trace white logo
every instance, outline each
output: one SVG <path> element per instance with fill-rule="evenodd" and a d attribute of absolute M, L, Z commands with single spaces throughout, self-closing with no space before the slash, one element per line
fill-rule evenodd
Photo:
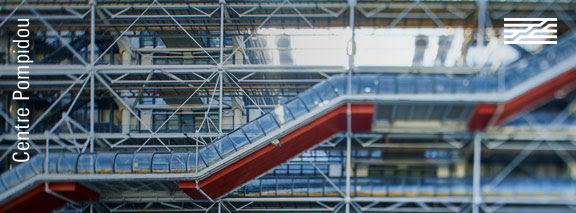
<path fill-rule="evenodd" d="M 503 32 L 504 32 L 505 44 L 557 44 L 556 38 L 557 28 L 556 30 L 557 24 L 556 25 L 557 18 L 504 18 L 504 23 L 505 21 Z"/>

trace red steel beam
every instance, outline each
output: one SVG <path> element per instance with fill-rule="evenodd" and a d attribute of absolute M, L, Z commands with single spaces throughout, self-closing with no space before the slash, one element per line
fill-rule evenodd
<path fill-rule="evenodd" d="M 239 160 L 226 167 L 205 179 L 198 182 L 198 185 L 203 192 L 212 199 L 217 198 L 259 176 L 270 170 L 300 153 L 309 149 L 333 135 L 342 131 L 346 131 L 347 126 L 346 121 L 347 108 L 345 104 L 323 115 L 319 118 L 287 134 L 279 139 L 280 147 L 270 144 Z M 352 118 L 352 131 L 359 132 L 371 130 L 374 111 L 374 106 L 370 104 L 354 104 L 351 106 Z M 194 199 L 207 199 L 198 189 L 196 182 L 190 181 L 180 181 L 178 187 Z"/>
<path fill-rule="evenodd" d="M 17 197 L 0 207 L 0 212 L 10 212 L 19 213 L 28 212 L 41 213 L 45 212 L 48 213 L 61 207 L 69 202 L 54 195 L 54 193 L 60 196 L 76 202 L 93 202 L 98 201 L 99 194 L 88 188 L 77 183 L 69 182 L 63 182 L 61 183 L 49 183 L 48 188 L 50 192 L 46 192 L 46 185 L 42 184 L 36 187 L 22 195 Z"/>

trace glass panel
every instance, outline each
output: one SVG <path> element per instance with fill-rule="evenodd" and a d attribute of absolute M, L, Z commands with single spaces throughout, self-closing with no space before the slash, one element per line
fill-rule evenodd
<path fill-rule="evenodd" d="M 152 169 L 153 173 L 169 173 L 169 166 L 171 154 L 169 153 L 155 153 L 153 158 L 152 165 Z"/>
<path fill-rule="evenodd" d="M 318 86 L 313 87 L 321 98 L 325 101 L 331 100 L 337 96 L 335 90 L 329 82 L 323 82 L 317 85 Z"/>
<path fill-rule="evenodd" d="M 416 87 L 416 85 L 415 78 L 411 76 L 399 76 L 397 80 L 398 80 L 398 93 L 406 93 L 411 94 L 415 93 Z"/>
<path fill-rule="evenodd" d="M 276 196 L 276 179 L 262 179 L 262 196 Z"/>
<path fill-rule="evenodd" d="M 396 93 L 396 82 L 395 78 L 393 78 L 385 76 L 381 76 L 380 78 L 379 76 L 378 93 L 388 94 L 392 93 Z"/>
<path fill-rule="evenodd" d="M 186 158 L 188 157 L 188 153 L 186 152 L 173 152 L 171 158 L 171 172 L 174 173 L 182 173 L 186 172 Z"/>
<path fill-rule="evenodd" d="M 229 137 L 232 141 L 237 150 L 238 149 L 249 143 L 249 141 L 242 131 L 242 129 L 239 129 L 233 132 L 234 133 L 229 134 Z"/>
<path fill-rule="evenodd" d="M 195 151 L 191 151 L 188 157 L 188 172 L 194 172 L 202 170 L 207 167 L 206 166 L 202 161 L 201 159 L 197 159 L 199 160 L 198 164 L 196 164 L 196 153 Z"/>
<path fill-rule="evenodd" d="M 257 179 L 250 182 L 246 185 L 246 196 L 254 197 L 256 196 L 260 196 L 260 180 Z"/>
<path fill-rule="evenodd" d="M 132 153 L 119 153 L 116 158 L 115 163 L 115 173 L 132 173 L 133 158 L 134 158 Z"/>
<path fill-rule="evenodd" d="M 14 170 L 12 170 L 4 172 L 1 177 L 4 184 L 6 188 L 11 188 L 17 185 L 21 182 L 18 178 Z"/>
<path fill-rule="evenodd" d="M 277 191 L 278 196 L 292 196 L 292 187 L 293 183 L 291 179 L 279 179 L 278 182 L 278 193 Z"/>
<path fill-rule="evenodd" d="M 291 114 L 285 105 L 281 105 L 277 107 L 272 111 L 272 114 L 275 118 L 279 124 L 283 124 L 289 121 L 293 120 L 293 118 Z"/>
<path fill-rule="evenodd" d="M 79 154 L 71 153 L 64 153 L 60 159 L 58 165 L 58 173 L 75 173 L 76 166 L 78 155 Z"/>
<path fill-rule="evenodd" d="M 53 153 L 48 155 L 48 172 L 51 173 L 57 173 L 57 167 L 58 161 L 61 155 L 61 153 Z"/>
<path fill-rule="evenodd" d="M 117 153 L 99 153 L 98 152 L 95 166 L 96 172 L 97 173 L 113 173 L 113 169 L 114 161 L 116 154 Z"/>
<path fill-rule="evenodd" d="M 36 174 L 40 174 L 44 172 L 44 165 L 45 155 L 42 153 L 34 156 L 30 161 L 30 163 L 32 167 Z"/>
<path fill-rule="evenodd" d="M 373 75 L 365 75 L 360 77 L 360 89 L 359 93 L 376 93 L 376 89 L 378 86 L 379 82 L 377 76 Z"/>
<path fill-rule="evenodd" d="M 308 196 L 308 179 L 295 179 L 294 182 L 294 192 L 293 196 Z"/>
<path fill-rule="evenodd" d="M 423 94 L 427 94 L 434 93 L 434 83 L 430 76 L 426 76 L 428 77 L 418 78 L 417 77 L 417 81 L 416 85 L 417 89 L 417 93 Z"/>
<path fill-rule="evenodd" d="M 254 141 L 260 137 L 264 135 L 264 133 L 259 126 L 258 122 L 251 122 L 242 127 L 242 129 L 249 140 L 253 142 Z"/>
<path fill-rule="evenodd" d="M 30 163 L 20 163 L 20 164 L 16 166 L 14 170 L 15 170 L 20 178 L 20 179 L 25 180 L 29 179 L 30 178 L 35 175 L 35 174 L 30 165 Z"/>
<path fill-rule="evenodd" d="M 347 77 L 341 75 L 333 78 L 329 80 L 329 84 L 330 82 L 334 88 L 335 92 L 339 95 L 344 94 L 346 93 L 346 89 L 348 84 L 347 81 Z"/>
<path fill-rule="evenodd" d="M 295 99 L 286 104 L 286 106 L 290 111 L 294 118 L 298 117 L 301 115 L 306 113 L 307 111 L 303 102 L 298 98 Z"/>
<path fill-rule="evenodd" d="M 85 174 L 94 173 L 94 167 L 95 163 L 96 155 L 92 153 L 88 154 L 81 154 L 78 160 L 77 170 L 79 174 Z"/>
<path fill-rule="evenodd" d="M 456 79 L 455 77 L 456 85 L 456 93 L 470 93 L 471 89 L 470 82 L 469 80 L 462 77 L 457 77 Z"/>
<path fill-rule="evenodd" d="M 275 129 L 276 129 L 279 127 L 278 125 L 271 114 L 269 113 L 263 116 L 258 119 L 257 120 L 266 133 L 268 133 Z"/>
<path fill-rule="evenodd" d="M 206 164 L 208 166 L 214 163 L 219 160 L 220 160 L 220 158 L 213 145 L 214 144 L 208 144 L 204 149 L 200 150 L 200 155 L 203 160 Z"/>
<path fill-rule="evenodd" d="M 472 78 L 471 85 L 472 83 L 473 92 L 478 93 L 483 93 L 487 92 L 487 78 L 483 77 L 475 76 L 477 77 Z"/>
<path fill-rule="evenodd" d="M 305 103 L 307 108 L 309 109 L 313 109 L 317 107 L 318 105 L 322 103 L 322 100 L 317 93 L 313 90 L 308 90 L 300 96 L 301 100 Z"/>
<path fill-rule="evenodd" d="M 2 181 L 0 181 L 0 194 L 6 191 L 7 189 L 4 185 Z"/>
<path fill-rule="evenodd" d="M 435 82 L 434 88 L 434 92 L 437 93 L 453 93 L 453 88 L 454 90 L 453 84 L 453 80 L 448 78 L 444 76 L 435 76 L 434 82 Z"/>
<path fill-rule="evenodd" d="M 151 163 L 154 153 L 150 152 L 137 152 L 134 154 L 133 165 L 133 169 L 135 173 L 150 173 L 151 171 Z"/>
<path fill-rule="evenodd" d="M 214 143 L 214 146 L 217 148 L 218 152 L 219 153 L 224 157 L 230 154 L 235 151 L 234 147 L 229 137 L 227 136 L 225 136 Z"/>

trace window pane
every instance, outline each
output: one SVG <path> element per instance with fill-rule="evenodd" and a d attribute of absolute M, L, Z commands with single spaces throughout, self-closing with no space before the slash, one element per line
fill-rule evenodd
<path fill-rule="evenodd" d="M 11 170 L 3 173 L 1 177 L 3 182 L 7 188 L 11 188 L 17 185 L 21 182 L 18 178 L 15 171 L 13 170 Z"/>
<path fill-rule="evenodd" d="M 171 172 L 174 173 L 182 173 L 186 172 L 186 160 L 188 153 L 184 152 L 173 152 L 171 158 Z"/>
<path fill-rule="evenodd" d="M 388 94 L 392 93 L 396 93 L 396 83 L 395 79 L 387 76 L 383 76 L 379 77 L 379 82 L 378 86 L 379 90 L 378 93 Z"/>
<path fill-rule="evenodd" d="M 347 78 L 344 76 L 338 76 L 329 80 L 329 84 L 330 82 L 334 88 L 335 92 L 339 95 L 344 94 L 346 93 L 346 89 L 348 84 L 347 82 Z"/>
<path fill-rule="evenodd" d="M 268 113 L 257 120 L 260 124 L 260 125 L 264 130 L 267 134 L 268 133 L 273 130 L 278 128 L 279 127 L 273 117 L 270 113 Z"/>
<path fill-rule="evenodd" d="M 301 115 L 306 113 L 307 112 L 307 108 L 306 110 L 305 106 L 301 100 L 297 98 L 298 99 L 295 99 L 286 104 L 286 107 L 289 109 L 291 113 L 295 118 L 300 116 Z"/>
<path fill-rule="evenodd" d="M 152 169 L 153 173 L 169 173 L 169 165 L 171 153 L 155 153 L 153 158 L 152 165 Z"/>
<path fill-rule="evenodd" d="M 229 137 L 227 136 L 224 137 L 213 143 L 216 148 L 220 154 L 224 157 L 234 152 L 235 150 L 233 145 Z"/>
<path fill-rule="evenodd" d="M 29 179 L 30 178 L 35 175 L 35 174 L 30 165 L 30 163 L 20 163 L 20 164 L 16 166 L 14 170 L 15 170 L 20 178 L 20 179 L 25 180 Z"/>
<path fill-rule="evenodd" d="M 244 134 L 242 130 L 243 129 L 238 129 L 229 135 L 229 137 L 232 141 L 237 150 L 249 143 L 249 141 Z"/>
<path fill-rule="evenodd" d="M 42 153 L 36 155 L 29 161 L 31 161 L 31 165 L 36 174 L 40 174 L 44 172 L 44 165 L 45 155 Z"/>
<path fill-rule="evenodd" d="M 58 165 L 58 173 L 75 173 L 76 166 L 78 155 L 79 154 L 71 153 L 64 153 L 60 159 Z"/>
<path fill-rule="evenodd" d="M 188 159 L 188 172 L 194 172 L 199 171 L 205 168 L 206 168 L 206 166 L 202 161 L 201 159 L 198 159 L 198 165 L 196 162 L 197 158 L 196 153 L 197 152 L 193 151 L 189 154 Z"/>
<path fill-rule="evenodd" d="M 116 158 L 115 163 L 115 173 L 132 173 L 133 158 L 133 154 L 129 153 L 119 153 Z"/>
<path fill-rule="evenodd" d="M 52 153 L 54 154 L 49 154 L 48 165 L 48 172 L 51 173 L 57 173 L 57 167 L 58 161 L 61 155 L 61 153 Z"/>
<path fill-rule="evenodd" d="M 283 124 L 287 122 L 292 120 L 293 118 L 291 114 L 285 105 L 281 105 L 277 107 L 272 111 L 272 114 L 275 118 L 279 124 Z"/>
<path fill-rule="evenodd" d="M 325 101 L 330 100 L 336 97 L 337 95 L 334 88 L 332 86 L 329 82 L 323 82 L 314 87 L 317 93 L 320 97 L 322 99 Z"/>
<path fill-rule="evenodd" d="M 263 132 L 260 128 L 258 122 L 250 122 L 242 128 L 242 129 L 249 140 L 253 142 L 254 141 L 265 134 Z"/>
<path fill-rule="evenodd" d="M 366 76 L 361 76 L 360 79 L 360 89 L 359 93 L 376 93 L 376 89 L 380 83 L 376 75 L 368 75 Z"/>
<path fill-rule="evenodd" d="M 153 153 L 151 152 L 138 152 L 134 154 L 133 164 L 133 168 L 135 173 L 150 173 L 151 171 L 151 163 L 153 155 Z"/>
<path fill-rule="evenodd" d="M 207 166 L 209 166 L 211 165 L 220 159 L 220 158 L 213 145 L 214 144 L 208 144 L 204 149 L 200 150 L 200 155 Z"/>
<path fill-rule="evenodd" d="M 114 153 L 98 153 L 95 167 L 97 173 L 112 173 L 113 171 L 113 165 L 116 154 Z"/>
<path fill-rule="evenodd" d="M 309 110 L 316 108 L 318 105 L 322 103 L 322 100 L 314 90 L 308 90 L 307 92 L 303 93 L 300 97 L 301 99 L 306 105 Z"/>
<path fill-rule="evenodd" d="M 81 154 L 78 160 L 77 170 L 79 174 L 85 174 L 94 173 L 94 167 L 96 156 L 95 154 L 89 153 L 91 154 L 85 153 L 87 154 Z"/>

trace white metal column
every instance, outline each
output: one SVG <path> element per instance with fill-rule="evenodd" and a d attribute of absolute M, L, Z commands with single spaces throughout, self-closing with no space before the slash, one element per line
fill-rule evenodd
<path fill-rule="evenodd" d="M 481 194 L 481 154 L 482 144 L 481 146 L 482 141 L 481 134 L 477 133 L 474 138 L 473 145 L 473 200 L 472 209 L 473 213 L 478 213 L 480 212 L 479 207 L 482 201 Z"/>

